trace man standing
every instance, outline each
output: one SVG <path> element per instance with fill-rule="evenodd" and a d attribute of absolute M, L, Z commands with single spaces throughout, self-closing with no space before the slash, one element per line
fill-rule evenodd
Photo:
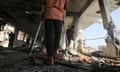
<path fill-rule="evenodd" d="M 64 16 L 64 10 L 66 10 L 68 2 L 68 0 L 44 0 L 46 1 L 45 4 L 45 14 L 44 19 L 45 17 L 45 40 L 46 44 L 47 56 L 47 62 L 46 60 L 47 64 L 53 65 L 54 63 L 54 58 L 56 54 L 57 50 L 59 47 L 60 38 L 61 34 L 61 30 L 63 22 Z"/>
<path fill-rule="evenodd" d="M 68 26 L 68 28 L 66 32 L 67 40 L 66 42 L 67 44 L 66 43 L 67 47 L 68 49 L 71 43 L 71 40 L 74 40 L 73 34 L 74 32 L 74 25 L 70 26 Z"/>
<path fill-rule="evenodd" d="M 15 40 L 15 34 L 12 32 L 10 32 L 9 37 L 9 43 L 8 47 L 11 48 L 13 48 L 14 38 Z"/>

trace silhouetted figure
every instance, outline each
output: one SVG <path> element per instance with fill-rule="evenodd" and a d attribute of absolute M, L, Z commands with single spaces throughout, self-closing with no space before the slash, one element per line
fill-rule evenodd
<path fill-rule="evenodd" d="M 12 31 L 9 35 L 9 43 L 8 47 L 11 48 L 13 48 L 13 44 L 15 37 L 15 35 Z"/>
<path fill-rule="evenodd" d="M 29 48 L 30 42 L 30 37 L 28 37 L 26 41 L 26 47 Z"/>
<path fill-rule="evenodd" d="M 66 39 L 67 48 L 70 44 L 70 41 L 73 40 L 74 27 L 75 26 L 72 26 L 68 28 L 66 32 L 67 40 Z"/>

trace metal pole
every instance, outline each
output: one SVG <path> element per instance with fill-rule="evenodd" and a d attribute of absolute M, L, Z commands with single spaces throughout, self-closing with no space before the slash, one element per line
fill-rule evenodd
<path fill-rule="evenodd" d="M 44 5 L 42 6 L 41 15 L 41 19 L 36 33 L 35 37 L 31 46 L 31 49 L 30 56 L 32 55 L 34 48 L 35 43 L 36 44 L 37 39 L 39 35 L 40 30 L 42 25 L 42 23 L 44 19 Z M 43 2 L 44 4 L 44 1 Z"/>
<path fill-rule="evenodd" d="M 31 48 L 30 56 L 31 56 L 34 48 L 34 46 L 36 43 L 37 39 L 39 35 L 40 30 L 41 28 L 42 22 L 41 20 L 37 30 L 33 43 L 32 47 Z"/>

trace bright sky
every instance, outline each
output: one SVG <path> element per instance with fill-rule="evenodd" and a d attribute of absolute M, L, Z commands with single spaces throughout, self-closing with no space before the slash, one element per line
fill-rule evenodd
<path fill-rule="evenodd" d="M 98 23 L 94 23 L 94 24 L 87 28 L 84 32 L 84 36 L 86 40 L 85 42 L 86 46 L 87 48 L 87 46 L 96 47 L 99 45 L 105 45 L 105 40 L 104 40 L 107 34 L 103 27 L 103 25 Z"/>
<path fill-rule="evenodd" d="M 118 8 L 118 9 L 112 12 L 111 15 L 115 24 L 117 28 L 115 29 L 120 30 L 120 8 Z"/>
<path fill-rule="evenodd" d="M 85 39 L 89 39 L 85 41 L 86 48 L 88 46 L 95 47 L 103 45 L 106 45 L 105 40 L 104 40 L 107 35 L 107 33 L 105 29 L 104 31 L 103 24 L 95 23 L 89 27 L 85 30 L 83 36 L 84 34 Z M 120 30 L 120 8 L 118 8 L 118 9 L 112 12 L 111 15 L 114 22 L 116 26 L 116 30 Z M 91 39 L 93 40 L 88 40 Z M 97 38 L 99 39 L 96 39 Z"/>

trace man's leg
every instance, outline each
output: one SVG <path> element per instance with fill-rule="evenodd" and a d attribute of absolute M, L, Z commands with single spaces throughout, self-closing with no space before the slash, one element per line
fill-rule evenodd
<path fill-rule="evenodd" d="M 53 53 L 54 43 L 54 25 L 52 20 L 45 20 L 45 40 L 46 44 L 47 56 L 51 57 L 52 55 L 53 57 Z"/>
<path fill-rule="evenodd" d="M 54 52 L 54 56 L 55 56 L 57 51 L 59 47 L 59 44 L 61 35 L 61 31 L 63 22 L 58 20 L 55 20 L 55 43 Z"/>

